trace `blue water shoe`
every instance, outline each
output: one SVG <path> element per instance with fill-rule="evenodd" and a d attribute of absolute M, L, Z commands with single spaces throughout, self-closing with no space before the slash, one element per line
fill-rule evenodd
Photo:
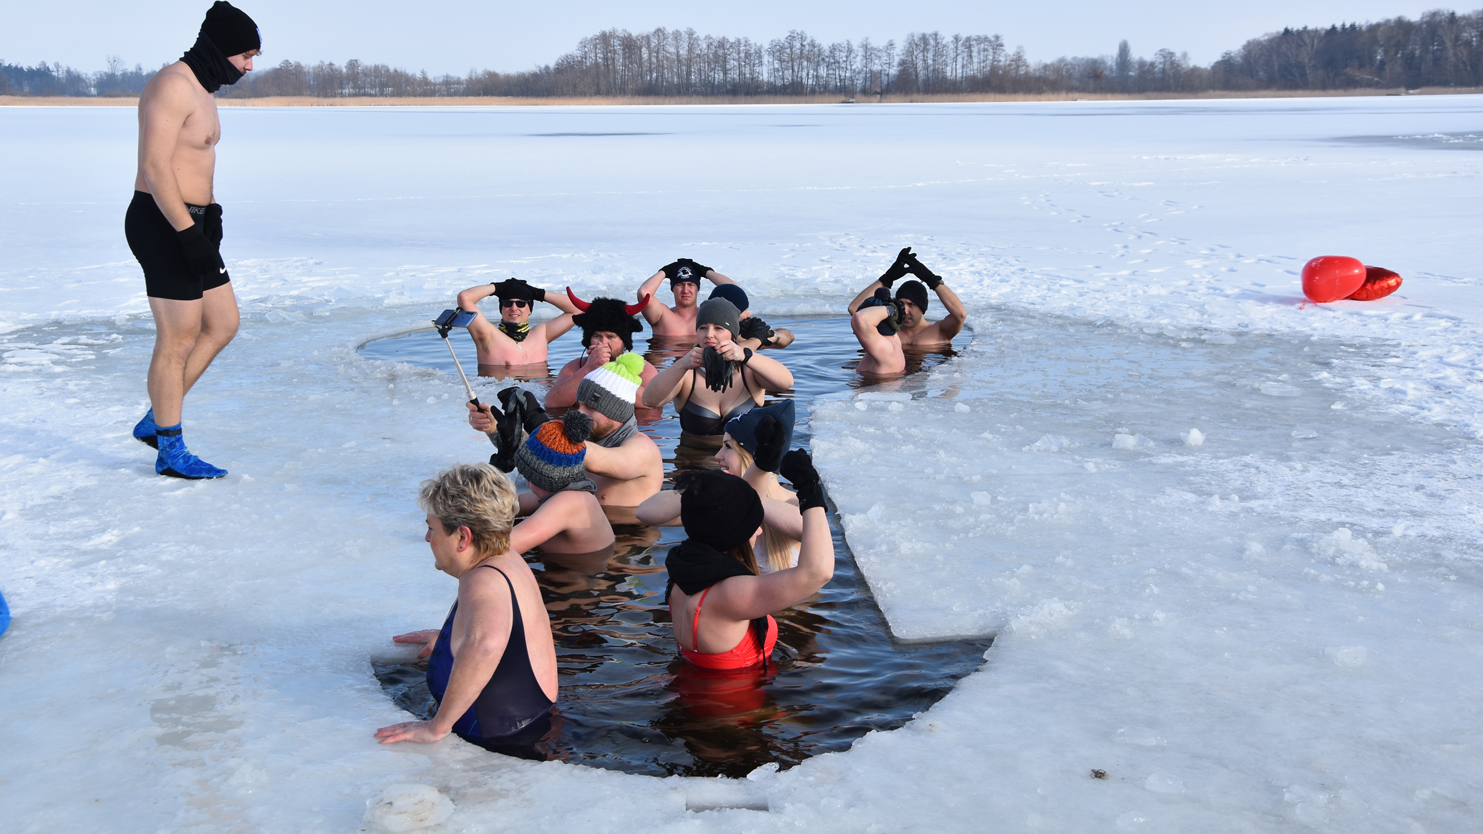
<path fill-rule="evenodd" d="M 133 430 L 133 437 L 152 448 L 158 448 L 156 433 L 159 427 L 155 424 L 152 407 L 136 425 Z"/>
<path fill-rule="evenodd" d="M 185 479 L 211 479 L 220 478 L 228 474 L 227 470 L 221 469 L 203 461 L 188 452 L 183 441 L 181 425 L 157 429 L 158 453 L 156 464 L 156 474 Z"/>

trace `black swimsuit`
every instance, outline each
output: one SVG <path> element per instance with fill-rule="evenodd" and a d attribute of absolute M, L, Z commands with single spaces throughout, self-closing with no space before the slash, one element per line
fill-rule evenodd
<path fill-rule="evenodd" d="M 691 395 L 683 407 L 678 411 L 679 421 L 682 432 L 693 435 L 719 436 L 724 434 L 726 425 L 733 419 L 757 407 L 743 370 L 738 370 L 748 397 L 733 407 L 723 416 L 710 409 L 695 404 L 693 399 L 697 386 L 705 384 L 698 377 L 698 369 L 693 369 Z"/>
<path fill-rule="evenodd" d="M 510 588 L 513 622 L 505 650 L 495 671 L 469 710 L 454 723 L 454 732 L 470 742 L 487 746 L 489 742 L 505 741 L 548 715 L 554 702 L 546 696 L 535 676 L 529 658 L 521 610 L 511 582 L 503 571 L 491 565 L 478 565 L 496 570 L 504 577 Z M 453 624 L 457 606 L 456 601 L 448 615 L 430 656 L 426 675 L 429 691 L 440 705 L 451 676 L 454 659 L 450 648 Z"/>
<path fill-rule="evenodd" d="M 159 209 L 151 194 L 136 190 L 125 216 L 125 231 L 128 245 L 144 271 L 147 296 L 175 300 L 199 300 L 205 292 L 230 282 L 224 262 L 218 256 L 218 272 L 204 277 L 193 272 L 187 262 L 177 232 Z M 205 206 L 186 204 L 193 223 L 200 228 L 207 239 L 219 245 L 223 237 L 220 205 Z"/>

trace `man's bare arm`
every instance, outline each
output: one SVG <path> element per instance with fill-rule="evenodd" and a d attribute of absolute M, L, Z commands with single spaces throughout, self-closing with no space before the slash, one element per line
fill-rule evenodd
<path fill-rule="evenodd" d="M 895 353 L 892 349 L 890 338 L 880 334 L 876 327 L 891 314 L 889 309 L 883 306 L 866 308 L 854 314 L 851 321 L 852 329 L 865 352 L 878 364 L 886 364 L 895 359 Z"/>
<path fill-rule="evenodd" d="M 193 222 L 180 189 L 174 170 L 174 156 L 186 120 L 196 112 L 195 93 L 190 80 L 176 73 L 160 73 L 158 81 L 141 113 L 140 138 L 140 169 L 146 184 L 158 207 L 177 232 L 192 227 Z"/>
<path fill-rule="evenodd" d="M 957 295 L 944 283 L 939 283 L 935 291 L 948 313 L 946 317 L 935 324 L 938 329 L 943 341 L 949 341 L 961 331 L 967 319 L 966 309 Z"/>
<path fill-rule="evenodd" d="M 656 325 L 670 309 L 655 296 L 642 311 L 642 315 L 651 326 Z M 636 300 L 642 301 L 646 296 L 652 296 L 657 292 L 662 281 L 666 277 L 664 271 L 660 270 L 644 282 L 637 291 Z"/>

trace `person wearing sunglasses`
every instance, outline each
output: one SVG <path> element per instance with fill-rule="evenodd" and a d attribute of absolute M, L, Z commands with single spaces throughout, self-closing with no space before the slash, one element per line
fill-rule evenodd
<path fill-rule="evenodd" d="M 478 303 L 492 295 L 498 298 L 500 315 L 498 325 L 493 324 L 480 311 L 467 328 L 476 346 L 480 375 L 502 374 L 507 368 L 545 364 L 548 356 L 548 344 L 573 328 L 572 315 L 578 312 L 577 308 L 564 294 L 554 293 L 548 296 L 544 290 L 517 278 L 511 278 L 505 281 L 472 287 L 458 293 L 457 306 L 464 311 L 478 312 Z M 548 303 L 562 311 L 561 315 L 544 322 L 531 323 L 529 319 L 537 302 Z"/>

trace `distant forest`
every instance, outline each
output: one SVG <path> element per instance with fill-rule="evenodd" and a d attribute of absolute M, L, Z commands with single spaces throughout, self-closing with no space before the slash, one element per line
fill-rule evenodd
<path fill-rule="evenodd" d="M 224 98 L 280 96 L 337 97 L 440 97 L 463 96 L 569 97 L 728 97 L 808 95 L 872 96 L 932 94 L 1193 93 L 1216 91 L 1338 90 L 1372 88 L 1483 87 L 1483 9 L 1465 15 L 1437 9 L 1414 21 L 1402 17 L 1371 23 L 1281 30 L 1249 41 L 1206 67 L 1190 63 L 1187 54 L 1161 48 L 1152 58 L 1135 57 L 1124 39 L 1113 56 L 1062 58 L 1042 64 L 1030 61 L 1021 48 L 1010 51 L 1000 36 L 912 33 L 902 41 L 821 43 L 799 30 L 765 44 L 745 38 L 702 36 L 691 29 L 662 29 L 636 34 L 614 28 L 586 38 L 551 65 L 512 74 L 472 69 L 467 76 L 436 76 L 357 61 L 308 65 L 290 60 L 256 72 L 217 95 Z M 97 96 L 137 94 L 153 73 L 110 57 L 106 71 L 88 74 L 57 64 L 27 68 L 0 61 L 0 95 Z"/>

